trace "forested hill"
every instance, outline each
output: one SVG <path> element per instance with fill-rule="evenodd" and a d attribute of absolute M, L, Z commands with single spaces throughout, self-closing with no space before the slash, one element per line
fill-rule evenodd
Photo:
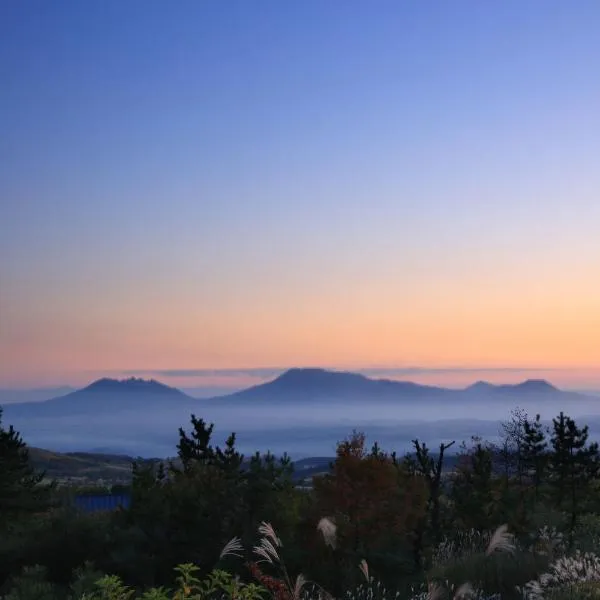
<path fill-rule="evenodd" d="M 60 483 L 69 483 L 86 485 L 105 484 L 126 484 L 131 481 L 132 471 L 132 464 L 136 459 L 132 456 L 101 453 L 87 453 L 83 452 L 67 453 L 61 453 L 38 448 L 30 448 L 30 457 L 35 468 L 46 473 L 46 478 L 56 480 Z M 294 480 L 301 481 L 328 471 L 330 464 L 336 459 L 333 457 L 312 457 L 298 460 L 294 462 Z M 444 465 L 446 471 L 455 468 L 457 458 L 456 454 L 447 454 L 444 458 Z M 157 463 L 168 459 L 144 459 L 144 462 Z"/>
<path fill-rule="evenodd" d="M 119 455 L 88 453 L 60 453 L 37 448 L 30 448 L 30 457 L 35 468 L 45 472 L 47 478 L 63 482 L 71 481 L 86 484 L 91 484 L 99 482 L 116 483 L 127 483 L 131 480 L 132 462 L 132 457 Z"/>
<path fill-rule="evenodd" d="M 132 464 L 136 459 L 130 456 L 99 453 L 60 453 L 38 448 L 30 448 L 30 457 L 35 468 L 45 472 L 48 479 L 56 480 L 60 483 L 70 483 L 86 485 L 103 484 L 125 484 L 131 482 L 132 470 Z M 302 480 L 316 474 L 327 471 L 334 457 L 316 457 L 298 460 L 294 464 L 296 480 Z M 145 462 L 156 462 L 166 461 L 170 459 L 145 459 Z"/>

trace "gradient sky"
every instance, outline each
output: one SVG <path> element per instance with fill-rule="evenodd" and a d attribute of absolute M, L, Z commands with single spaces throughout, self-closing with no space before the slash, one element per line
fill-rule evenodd
<path fill-rule="evenodd" d="M 501 2 L 341 1 L 89 1 L 3 0 L 0 11 L 0 386 L 79 382 L 94 373 L 170 369 L 216 369 L 316 365 L 352 368 L 375 366 L 584 369 L 589 384 L 600 383 L 600 5 L 596 0 L 505 0 Z"/>

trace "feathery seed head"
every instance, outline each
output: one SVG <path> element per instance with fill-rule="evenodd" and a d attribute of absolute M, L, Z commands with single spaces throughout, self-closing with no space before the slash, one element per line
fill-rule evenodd
<path fill-rule="evenodd" d="M 278 547 L 282 547 L 282 543 L 279 537 L 277 536 L 273 527 L 271 524 L 263 521 L 258 528 L 258 531 L 263 537 L 268 539 L 274 546 Z"/>
<path fill-rule="evenodd" d="M 463 598 L 467 598 L 472 597 L 475 593 L 474 589 L 468 581 L 459 586 L 454 595 L 454 599 L 457 600 Z"/>
<path fill-rule="evenodd" d="M 306 578 L 301 574 L 299 574 L 296 579 L 293 592 L 293 600 L 300 600 L 301 595 L 303 589 L 307 583 Z"/>
<path fill-rule="evenodd" d="M 489 543 L 486 551 L 486 555 L 490 555 L 497 551 L 502 552 L 514 553 L 515 547 L 513 536 L 508 531 L 508 526 L 505 524 L 497 528 L 492 537 Z"/>
<path fill-rule="evenodd" d="M 322 534 L 325 544 L 335 549 L 336 545 L 336 534 L 337 528 L 335 524 L 332 519 L 327 517 L 322 517 L 317 526 L 317 530 Z"/>
<path fill-rule="evenodd" d="M 220 554 L 220 560 L 228 556 L 235 556 L 243 559 L 243 547 L 239 538 L 238 537 L 234 537 L 225 545 Z"/>
<path fill-rule="evenodd" d="M 427 600 L 440 600 L 444 596 L 442 587 L 438 584 L 431 581 L 428 585 Z"/>
<path fill-rule="evenodd" d="M 371 581 L 369 574 L 369 570 L 367 561 L 363 558 L 359 564 L 359 568 L 362 573 L 364 576 L 367 582 Z"/>

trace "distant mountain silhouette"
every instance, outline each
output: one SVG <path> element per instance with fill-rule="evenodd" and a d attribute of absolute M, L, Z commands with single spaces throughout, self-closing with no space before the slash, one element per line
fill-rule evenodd
<path fill-rule="evenodd" d="M 570 396 L 570 392 L 564 392 L 543 380 L 530 379 L 520 383 L 496 385 L 482 381 L 476 383 L 462 390 L 418 384 L 413 382 L 384 379 L 373 379 L 358 373 L 333 371 L 319 368 L 292 368 L 271 381 L 222 397 L 222 400 L 232 399 L 241 400 L 291 400 L 310 399 L 337 400 L 404 399 L 441 398 L 456 399 L 472 397 L 477 394 L 482 397 L 497 396 L 519 397 L 525 395 L 561 395 Z"/>
<path fill-rule="evenodd" d="M 341 439 L 356 427 L 384 443 L 400 445 L 421 434 L 437 444 L 439 439 L 467 439 L 474 434 L 497 433 L 498 415 L 506 415 L 517 406 L 548 406 L 553 412 L 578 406 L 591 411 L 598 399 L 559 390 L 545 381 L 529 380 L 513 385 L 495 385 L 481 381 L 465 389 L 451 389 L 400 381 L 373 379 L 360 374 L 313 368 L 293 368 L 268 382 L 230 395 L 199 400 L 157 381 L 101 379 L 78 391 L 42 402 L 5 404 L 2 422 L 14 425 L 32 446 L 71 452 L 93 449 L 107 453 L 159 456 L 172 455 L 177 441 L 177 428 L 188 425 L 191 412 L 216 424 L 218 437 L 235 430 L 247 452 L 253 453 L 256 449 L 295 453 L 297 457 L 319 454 L 324 457 L 333 449 L 329 442 Z M 416 430 L 410 421 L 422 419 L 423 423 Z"/>
<path fill-rule="evenodd" d="M 292 368 L 271 381 L 227 395 L 201 400 L 190 397 L 181 391 L 157 381 L 134 378 L 119 380 L 102 378 L 80 390 L 42 402 L 9 404 L 4 407 L 6 418 L 31 416 L 42 417 L 112 414 L 128 411 L 156 412 L 172 408 L 182 413 L 201 412 L 203 403 L 252 402 L 292 403 L 305 401 L 330 402 L 340 405 L 345 402 L 366 402 L 381 400 L 392 402 L 426 401 L 430 399 L 443 399 L 449 402 L 473 399 L 484 401 L 496 399 L 516 400 L 528 396 L 568 399 L 582 396 L 560 390 L 543 380 L 530 379 L 515 385 L 496 385 L 481 381 L 462 390 L 417 384 L 412 382 L 383 379 L 373 379 L 358 373 L 333 371 L 319 368 Z"/>
<path fill-rule="evenodd" d="M 407 381 L 397 381 L 386 379 L 373 379 L 357 373 L 332 371 L 319 368 L 292 368 L 282 374 L 274 380 L 231 394 L 222 399 L 262 399 L 266 400 L 275 399 L 328 399 L 373 399 L 407 397 L 437 397 L 447 395 L 455 395 L 455 390 L 432 386 L 422 385 Z"/>
<path fill-rule="evenodd" d="M 15 415 L 19 417 L 29 414 L 38 417 L 44 416 L 53 417 L 59 416 L 92 415 L 102 413 L 113 413 L 125 410 L 148 410 L 154 407 L 164 408 L 170 405 L 183 406 L 195 400 L 176 388 L 170 387 L 157 381 L 132 378 L 121 380 L 105 378 L 96 381 L 84 388 L 59 397 L 36 403 L 23 403 L 7 405 L 5 411 L 7 417 Z"/>
<path fill-rule="evenodd" d="M 521 383 L 511 387 L 515 391 L 523 391 L 537 393 L 559 393 L 562 391 L 557 388 L 548 382 L 544 380 L 540 379 L 529 379 Z"/>
<path fill-rule="evenodd" d="M 65 395 L 72 392 L 76 391 L 76 388 L 65 386 L 40 388 L 28 389 L 0 389 L 0 406 L 8 404 L 45 401 L 49 398 L 53 398 Z"/>
<path fill-rule="evenodd" d="M 468 387 L 464 390 L 471 393 L 490 394 L 563 394 L 568 392 L 563 392 L 545 380 L 541 379 L 529 379 L 517 384 L 493 384 L 483 381 L 479 381 Z"/>
<path fill-rule="evenodd" d="M 153 379 L 148 380 L 132 377 L 127 379 L 119 380 L 107 378 L 103 378 L 96 381 L 76 393 L 107 393 L 155 395 L 164 395 L 185 396 L 184 393 L 176 388 L 170 387 Z"/>
<path fill-rule="evenodd" d="M 496 387 L 495 385 L 485 381 L 479 381 L 465 388 L 465 391 L 472 392 L 481 392 L 486 393 L 494 390 Z"/>

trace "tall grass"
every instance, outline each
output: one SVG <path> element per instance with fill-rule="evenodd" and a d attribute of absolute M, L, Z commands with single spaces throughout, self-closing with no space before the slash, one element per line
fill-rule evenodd
<path fill-rule="evenodd" d="M 386 588 L 376 577 L 365 559 L 358 561 L 356 568 L 361 580 L 357 586 L 344 592 L 339 600 L 577 600 L 600 599 L 600 557 L 592 552 L 575 551 L 569 555 L 563 536 L 556 529 L 544 527 L 534 534 L 526 544 L 517 542 L 506 526 L 502 525 L 492 532 L 465 531 L 455 533 L 451 539 L 444 539 L 433 552 L 433 566 L 408 593 Z M 285 562 L 283 542 L 270 523 L 262 522 L 258 528 L 258 542 L 248 551 L 237 537 L 230 540 L 221 551 L 220 557 L 243 561 L 255 582 L 243 581 L 241 577 L 230 572 L 215 569 L 202 579 L 198 576 L 199 568 L 191 563 L 177 566 L 174 589 L 153 588 L 141 594 L 125 585 L 118 577 L 109 575 L 98 577 L 91 565 L 77 574 L 77 580 L 66 593 L 45 582 L 43 568 L 30 567 L 12 581 L 12 586 L 2 600 L 266 600 L 333 600 L 333 595 L 302 573 L 291 574 Z M 323 518 L 317 523 L 317 529 L 325 544 L 334 551 L 338 548 L 337 530 L 333 519 Z"/>

